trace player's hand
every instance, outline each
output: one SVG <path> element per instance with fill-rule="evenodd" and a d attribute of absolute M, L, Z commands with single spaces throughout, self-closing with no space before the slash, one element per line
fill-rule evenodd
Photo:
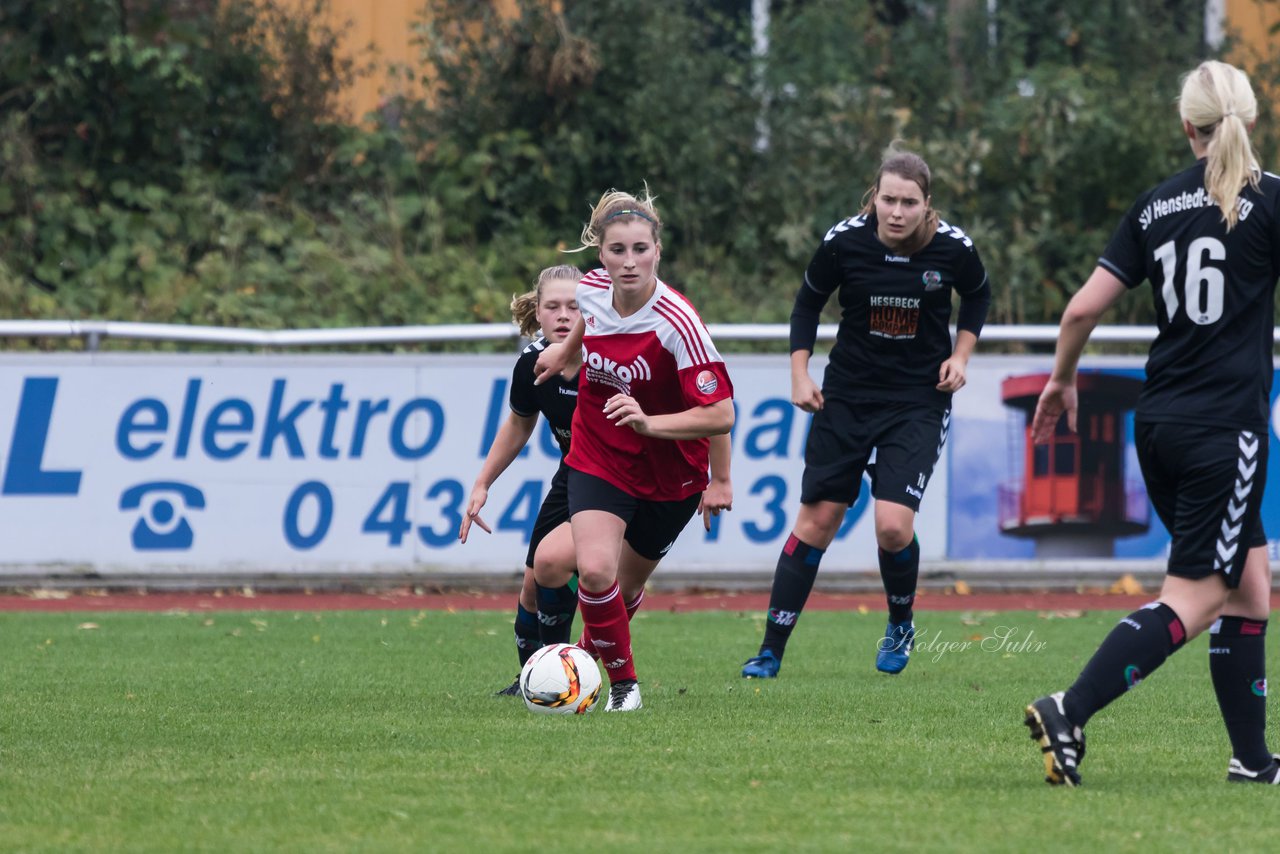
<path fill-rule="evenodd" d="M 1075 433 L 1077 429 L 1077 420 L 1078 398 L 1075 382 L 1066 383 L 1050 378 L 1040 396 L 1032 421 L 1031 431 L 1033 444 L 1043 444 L 1051 438 L 1061 417 L 1065 412 L 1069 429 Z"/>
<path fill-rule="evenodd" d="M 473 488 L 466 510 L 463 515 L 458 536 L 460 543 L 466 543 L 471 526 L 473 522 L 487 533 L 492 533 L 491 529 L 478 514 L 487 501 L 487 489 L 478 485 Z"/>
<path fill-rule="evenodd" d="M 534 385 L 540 385 L 553 376 L 560 373 L 566 368 L 568 361 L 568 353 L 562 343 L 551 344 L 540 353 L 534 367 Z"/>
<path fill-rule="evenodd" d="M 711 518 L 732 509 L 732 487 L 730 481 L 718 481 L 713 479 L 701 496 L 698 511 L 703 516 L 704 528 L 708 533 L 711 529 Z"/>
<path fill-rule="evenodd" d="M 942 363 L 939 370 L 939 381 L 935 388 L 940 391 L 954 393 L 966 384 L 966 375 L 967 361 L 953 356 Z"/>
<path fill-rule="evenodd" d="M 815 413 L 824 407 L 824 398 L 820 388 L 807 373 L 801 376 L 792 376 L 792 404 L 806 412 Z"/>
<path fill-rule="evenodd" d="M 607 400 L 603 408 L 607 419 L 612 421 L 618 426 L 628 426 L 641 435 L 649 435 L 648 417 L 634 399 L 628 395 L 616 394 Z"/>

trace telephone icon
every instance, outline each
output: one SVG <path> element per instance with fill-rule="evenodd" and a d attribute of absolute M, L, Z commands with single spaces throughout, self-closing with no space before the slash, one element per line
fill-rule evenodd
<path fill-rule="evenodd" d="M 190 549 L 194 540 L 194 531 L 182 512 L 188 509 L 204 509 L 206 502 L 202 491 L 193 485 L 175 481 L 152 481 L 138 484 L 127 489 L 121 494 L 120 510 L 141 510 L 141 515 L 131 533 L 134 548 L 141 551 L 154 550 L 180 551 Z"/>

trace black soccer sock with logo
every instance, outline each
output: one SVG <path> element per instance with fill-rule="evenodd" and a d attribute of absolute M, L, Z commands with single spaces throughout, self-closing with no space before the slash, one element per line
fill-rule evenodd
<path fill-rule="evenodd" d="M 532 654 L 541 647 L 538 619 L 536 615 L 525 608 L 522 604 L 518 604 L 514 626 L 515 632 L 515 640 L 520 664 L 522 668 Z"/>
<path fill-rule="evenodd" d="M 578 604 L 578 596 L 574 585 L 567 584 L 557 588 L 549 588 L 538 585 L 536 594 L 538 606 L 537 620 L 539 628 L 541 645 L 549 645 L 555 643 L 570 643 L 573 618 Z"/>
<path fill-rule="evenodd" d="M 791 534 L 783 548 L 778 560 L 772 587 L 764 637 L 761 650 L 769 649 L 781 660 L 790 636 L 812 589 L 824 550 L 807 545 Z"/>
<path fill-rule="evenodd" d="M 920 548 L 917 538 L 913 535 L 912 542 L 899 552 L 893 553 L 878 548 L 879 567 L 888 605 L 889 621 L 899 623 L 911 620 L 913 616 L 913 606 L 918 580 Z"/>
<path fill-rule="evenodd" d="M 1083 727 L 1090 717 L 1155 671 L 1168 657 L 1182 647 L 1186 640 L 1185 628 L 1174 610 L 1162 602 L 1152 602 L 1122 619 L 1103 641 L 1072 686 L 1065 693 L 1063 704 L 1067 717 L 1074 725 Z"/>
<path fill-rule="evenodd" d="M 1211 627 L 1209 649 L 1211 678 L 1235 758 L 1251 770 L 1262 770 L 1270 766 L 1272 759 L 1266 743 L 1266 668 L 1265 637 L 1267 622 L 1228 616 L 1220 619 Z"/>

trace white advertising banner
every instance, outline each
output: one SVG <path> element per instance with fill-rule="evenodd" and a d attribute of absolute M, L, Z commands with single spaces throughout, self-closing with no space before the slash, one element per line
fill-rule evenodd
<path fill-rule="evenodd" d="M 472 484 L 506 410 L 513 356 L 331 356 L 117 354 L 9 356 L 0 357 L 0 534 L 0 576 L 42 568 L 63 573 L 128 574 L 361 574 L 510 573 L 521 567 L 538 506 L 559 458 L 544 421 L 528 448 L 492 488 L 483 516 L 495 532 L 474 531 L 465 546 L 456 537 Z M 785 356 L 734 356 L 728 358 L 738 409 L 733 458 L 734 507 L 706 533 L 698 520 L 692 521 L 664 563 L 664 570 L 770 572 L 795 518 L 809 417 L 789 404 L 789 367 Z M 823 565 L 845 569 L 875 567 L 874 533 L 865 488 Z M 920 512 L 920 538 L 925 559 L 945 558 L 947 466 L 941 463 Z"/>
<path fill-rule="evenodd" d="M 525 451 L 492 488 L 483 515 L 493 534 L 474 528 L 468 544 L 459 544 L 456 533 L 475 477 L 503 418 L 515 355 L 467 356 L 72 354 L 0 355 L 0 578 L 38 574 L 118 576 L 331 576 L 513 574 L 522 564 L 534 518 L 559 456 L 544 421 Z M 1143 374 L 1141 358 L 1086 361 L 1095 417 L 1091 435 L 1043 449 L 1027 449 L 1024 421 L 1050 364 L 1048 357 L 977 357 L 969 365 L 968 385 L 954 399 L 949 439 L 924 497 L 917 526 L 924 561 L 978 564 L 1078 558 L 1160 560 L 1169 541 L 1145 494 L 1132 445 L 1132 403 Z M 733 436 L 734 509 L 718 518 L 709 533 L 694 519 L 664 562 L 663 572 L 770 574 L 796 516 L 809 416 L 790 405 L 787 357 L 729 355 L 738 416 Z M 875 570 L 876 553 L 868 479 L 822 566 L 839 571 Z M 1271 538 L 1280 533 L 1279 455 L 1272 455 L 1263 519 Z"/>

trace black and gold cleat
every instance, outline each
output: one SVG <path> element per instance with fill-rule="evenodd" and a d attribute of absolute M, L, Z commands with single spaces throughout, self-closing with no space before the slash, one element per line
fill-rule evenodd
<path fill-rule="evenodd" d="M 1078 767 L 1085 754 L 1085 741 L 1082 729 L 1072 725 L 1066 716 L 1062 706 L 1063 692 L 1038 699 L 1026 707 L 1025 725 L 1029 728 L 1031 738 L 1041 746 L 1045 767 L 1045 781 L 1051 785 L 1079 786 L 1081 782 Z"/>
<path fill-rule="evenodd" d="M 520 696 L 520 679 L 518 675 L 511 684 L 495 693 L 495 696 Z"/>

